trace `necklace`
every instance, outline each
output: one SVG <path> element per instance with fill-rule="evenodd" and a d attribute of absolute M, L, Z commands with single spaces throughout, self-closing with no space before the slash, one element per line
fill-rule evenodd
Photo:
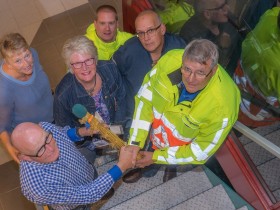
<path fill-rule="evenodd" d="M 94 80 L 94 86 L 91 88 L 87 90 L 86 88 L 86 92 L 88 93 L 91 97 L 93 92 L 94 92 L 96 85 L 96 75 L 95 73 Z"/>

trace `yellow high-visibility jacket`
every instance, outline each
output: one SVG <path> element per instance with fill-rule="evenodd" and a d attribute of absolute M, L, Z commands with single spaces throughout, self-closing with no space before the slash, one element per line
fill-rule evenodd
<path fill-rule="evenodd" d="M 278 15 L 280 11 L 280 7 L 274 7 L 262 15 L 259 22 L 254 29 L 254 30 L 249 33 L 245 39 L 242 44 L 242 52 L 241 56 L 242 60 L 242 68 L 250 81 L 251 85 L 254 87 L 256 92 L 260 92 L 262 94 L 266 97 L 276 97 L 279 103 L 280 101 L 280 71 L 279 73 L 280 65 L 280 30 L 278 24 Z"/>
<path fill-rule="evenodd" d="M 170 51 L 162 57 L 154 67 L 145 77 L 141 87 L 135 98 L 135 108 L 133 120 L 130 133 L 129 145 L 137 145 L 142 149 L 153 122 L 160 120 L 162 122 L 151 129 L 150 136 L 153 144 L 156 148 L 153 155 L 153 160 L 158 164 L 204 164 L 217 150 L 222 144 L 237 119 L 238 115 L 240 100 L 240 94 L 236 85 L 224 69 L 219 65 L 217 70 L 205 88 L 195 97 L 193 101 L 183 101 L 178 104 L 178 100 L 180 96 L 180 86 L 182 79 L 180 70 L 182 63 L 182 57 L 184 50 L 176 50 Z"/>

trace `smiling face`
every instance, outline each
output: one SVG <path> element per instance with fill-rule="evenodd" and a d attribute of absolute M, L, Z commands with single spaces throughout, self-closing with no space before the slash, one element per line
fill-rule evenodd
<path fill-rule="evenodd" d="M 107 43 L 115 41 L 116 37 L 118 24 L 116 14 L 117 16 L 117 14 L 109 10 L 102 10 L 98 12 L 97 17 L 97 18 L 94 22 L 95 27 L 97 36 L 104 42 L 108 42 Z"/>
<path fill-rule="evenodd" d="M 190 60 L 186 58 L 183 62 L 181 70 L 182 76 L 182 80 L 185 86 L 187 91 L 190 93 L 194 93 L 198 91 L 203 89 L 209 82 L 212 77 L 215 73 L 217 68 L 217 66 L 211 69 L 211 62 L 210 58 L 206 63 L 207 64 L 201 64 L 198 62 Z"/>
<path fill-rule="evenodd" d="M 25 122 L 20 124 L 16 127 L 12 133 L 11 138 L 11 142 L 15 148 L 20 152 L 19 156 L 20 160 L 43 163 L 50 163 L 56 161 L 59 157 L 59 149 L 54 138 L 52 134 L 44 130 L 37 124 L 29 122 Z M 36 157 L 37 154 L 40 154 L 40 157 Z M 42 150 L 43 147 L 43 152 Z"/>
<path fill-rule="evenodd" d="M 32 75 L 33 71 L 33 59 L 31 51 L 28 49 L 20 49 L 22 50 L 12 51 L 10 52 L 4 60 L 8 68 L 9 69 L 13 71 L 15 76 L 17 79 L 23 77 Z"/>
<path fill-rule="evenodd" d="M 96 59 L 89 54 L 85 53 L 74 52 L 70 57 L 71 68 L 73 73 L 79 82 L 83 85 L 87 83 L 89 83 L 93 81 L 96 74 Z M 81 68 L 75 68 L 75 67 L 77 63 L 81 63 Z M 88 62 L 93 58 L 94 58 L 93 62 Z"/>
<path fill-rule="evenodd" d="M 143 13 L 138 16 L 135 21 L 135 26 L 137 35 L 138 34 L 142 34 L 144 35 L 138 37 L 142 45 L 147 51 L 151 53 L 156 52 L 161 52 L 164 42 L 164 35 L 166 30 L 165 27 L 160 21 L 155 13 L 151 11 L 146 11 L 146 13 Z"/>

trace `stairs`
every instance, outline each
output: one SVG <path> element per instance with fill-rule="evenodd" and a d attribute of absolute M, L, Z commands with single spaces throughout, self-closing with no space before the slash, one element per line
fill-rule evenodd
<path fill-rule="evenodd" d="M 178 176 L 170 181 L 163 183 L 162 180 L 164 173 L 164 166 L 154 177 L 148 178 L 142 178 L 136 183 L 129 184 L 118 181 L 114 187 L 116 191 L 113 197 L 101 207 L 101 210 L 105 210 L 109 209 L 114 210 L 143 210 L 164 210 L 168 209 L 175 210 L 180 210 L 184 209 L 188 210 L 197 209 L 205 210 L 206 209 L 225 210 L 242 209 L 254 209 L 249 205 L 207 168 L 203 166 L 199 166 L 194 168 L 189 165 L 184 166 L 178 166 Z M 98 173 L 101 174 L 105 172 L 115 164 L 116 155 L 106 155 L 99 158 L 96 161 Z"/>
<path fill-rule="evenodd" d="M 244 136 L 241 136 L 239 139 L 243 146 L 246 151 L 250 157 L 265 181 L 276 200 L 278 203 L 280 200 L 280 160 L 276 157 L 251 140 Z M 259 127 L 253 130 L 258 133 L 279 147 L 280 147 L 280 122 L 269 126 Z"/>

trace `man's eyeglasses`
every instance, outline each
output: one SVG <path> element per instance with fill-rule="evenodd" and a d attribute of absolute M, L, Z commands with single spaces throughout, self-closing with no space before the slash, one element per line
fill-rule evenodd
<path fill-rule="evenodd" d="M 155 32 L 160 28 L 161 24 L 160 23 L 157 27 L 153 28 L 150 29 L 145 32 L 137 32 L 136 34 L 138 38 L 142 39 L 146 36 L 151 36 L 155 35 Z"/>
<path fill-rule="evenodd" d="M 95 58 L 90 58 L 88 59 L 83 62 L 81 62 L 71 63 L 72 67 L 75 67 L 73 68 L 78 69 L 82 68 L 83 64 L 87 65 L 85 66 L 90 66 L 94 64 Z"/>
<path fill-rule="evenodd" d="M 228 0 L 227 0 L 220 6 L 215 8 L 207 9 L 205 10 L 214 11 L 223 10 L 226 5 L 228 4 Z"/>
<path fill-rule="evenodd" d="M 49 132 L 46 137 L 45 140 L 45 141 L 44 145 L 40 147 L 40 148 L 36 154 L 37 155 L 28 155 L 26 156 L 35 157 L 40 157 L 45 153 L 46 149 L 46 145 L 50 143 L 52 141 L 53 137 L 53 136 L 52 132 Z"/>
<path fill-rule="evenodd" d="M 199 79 L 203 79 L 209 76 L 213 69 L 212 67 L 211 70 L 207 74 L 201 71 L 198 71 L 194 72 L 188 68 L 187 67 L 183 67 L 182 65 L 182 67 L 184 74 L 185 75 L 189 77 L 191 74 L 194 74 L 195 78 Z"/>

